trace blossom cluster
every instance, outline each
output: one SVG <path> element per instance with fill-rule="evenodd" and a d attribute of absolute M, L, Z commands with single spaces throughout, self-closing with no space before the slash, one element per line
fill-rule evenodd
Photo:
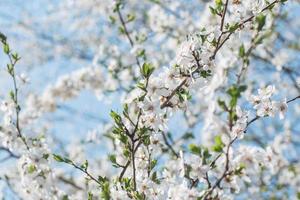
<path fill-rule="evenodd" d="M 24 60 L 30 64 L 36 59 L 40 62 L 60 56 L 68 61 L 75 61 L 88 66 L 65 74 L 41 90 L 36 88 L 27 94 L 22 93 L 24 88 L 29 88 L 35 77 L 18 74 L 20 56 L 12 50 L 5 35 L 0 32 L 0 41 L 8 63 L 5 70 L 12 84 L 9 93 L 1 95 L 0 116 L 0 153 L 8 156 L 1 160 L 3 167 L 0 178 L 6 185 L 2 197 L 8 189 L 17 198 L 23 199 L 70 200 L 86 199 L 90 200 L 99 199 L 171 200 L 248 199 L 250 195 L 254 199 L 298 199 L 300 194 L 300 163 L 297 145 L 300 139 L 296 134 L 299 129 L 299 67 L 291 65 L 298 59 L 290 55 L 300 50 L 297 41 L 285 37 L 280 27 L 291 13 L 284 13 L 286 3 L 291 7 L 298 2 L 279 0 L 238 0 L 192 1 L 188 4 L 184 1 L 157 0 L 142 2 L 137 0 L 127 1 L 117 0 L 108 5 L 100 1 L 85 0 L 67 1 L 52 4 L 47 13 L 52 16 L 40 28 L 29 15 L 21 25 L 30 39 L 34 33 L 41 47 L 49 45 L 45 40 L 56 45 L 50 57 L 48 51 L 40 52 L 29 62 L 25 56 Z M 60 102 L 67 103 L 76 98 L 86 98 L 79 95 L 83 91 L 91 92 L 102 103 L 115 96 L 119 104 L 111 107 L 110 120 L 105 120 L 82 136 L 74 134 L 70 136 L 61 128 L 58 135 L 54 134 L 45 115 L 54 115 L 60 108 Z M 40 34 L 46 26 L 67 28 L 63 36 Z M 71 124 L 80 132 L 84 120 L 79 124 Z M 57 18 L 68 26 L 56 25 Z M 299 33 L 289 26 L 290 35 Z M 277 49 L 279 45 L 281 50 L 278 56 Z M 100 29 L 94 29 L 101 23 Z"/>

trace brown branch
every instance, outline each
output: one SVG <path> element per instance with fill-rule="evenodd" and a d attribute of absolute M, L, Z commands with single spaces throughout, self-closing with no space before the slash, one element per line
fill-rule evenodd
<path fill-rule="evenodd" d="M 221 33 L 223 31 L 224 21 L 225 23 L 225 18 L 227 10 L 229 0 L 226 0 L 223 12 L 221 22 L 220 29 Z"/>
<path fill-rule="evenodd" d="M 117 8 L 117 10 L 118 16 L 121 22 L 121 24 L 124 30 L 126 36 L 132 48 L 134 47 L 134 43 L 131 37 L 127 27 L 126 24 L 126 23 L 121 13 L 120 8 Z M 138 58 L 138 57 L 135 56 L 136 62 L 140 69 L 141 69 L 141 64 Z"/>
<path fill-rule="evenodd" d="M 85 190 L 83 188 L 75 184 L 73 180 L 72 179 L 68 179 L 62 176 L 59 176 L 58 179 L 63 182 L 73 187 L 78 190 Z"/>
<path fill-rule="evenodd" d="M 84 169 L 77 165 L 73 162 L 70 162 L 72 163 L 68 163 L 77 169 L 81 171 L 92 180 L 96 182 L 97 184 L 101 185 L 101 182 L 87 171 L 87 169 Z"/>
<path fill-rule="evenodd" d="M 294 101 L 299 98 L 300 98 L 300 95 L 296 97 L 287 101 L 287 103 L 293 102 Z"/>
<path fill-rule="evenodd" d="M 187 82 L 188 78 L 185 78 L 171 93 L 170 95 L 166 97 L 166 99 L 162 105 L 159 107 L 162 109 L 169 106 L 169 102 L 171 99 L 176 93 L 179 89 L 181 89 L 182 86 Z"/>
<path fill-rule="evenodd" d="M 162 131 L 162 134 L 164 141 L 166 145 L 176 157 L 177 158 L 179 158 L 178 152 L 177 154 L 176 152 L 172 146 L 168 141 L 166 136 Z"/>
<path fill-rule="evenodd" d="M 121 172 L 119 176 L 119 181 L 122 179 L 129 166 L 131 162 L 129 159 L 125 165 L 124 167 L 123 165 L 123 170 Z M 142 143 L 143 142 L 139 142 L 136 146 L 134 151 L 136 152 L 138 148 Z"/>
<path fill-rule="evenodd" d="M 236 30 L 232 31 L 223 31 L 218 38 L 216 47 L 214 51 L 212 56 L 210 58 L 211 60 L 215 59 L 215 57 L 217 53 L 225 43 Z M 252 21 L 252 19 L 257 15 L 253 15 L 242 21 L 238 24 L 238 27 L 241 28 L 248 22 Z M 272 7 L 277 3 L 279 2 L 279 0 L 275 0 L 270 4 L 268 5 L 264 8 L 257 14 L 259 14 Z M 222 38 L 226 33 L 227 35 L 223 41 L 221 43 Z"/>
<path fill-rule="evenodd" d="M 221 176 L 210 189 L 206 194 L 203 199 L 206 200 L 207 200 L 209 196 L 213 191 L 216 187 L 218 187 L 224 178 L 229 174 L 231 174 L 228 172 L 229 168 L 229 160 L 230 162 L 229 156 L 229 152 L 230 148 L 234 142 L 239 138 L 237 136 L 228 144 L 225 156 L 226 156 L 225 167 L 225 168 Z M 262 117 L 257 116 L 255 117 L 247 123 L 246 127 L 244 131 L 245 133 L 247 130 L 248 126 L 257 120 L 261 118 Z M 299 98 L 300 98 L 300 95 L 287 101 L 287 103 L 293 102 L 294 101 Z M 214 163 L 216 161 L 215 159 Z"/>

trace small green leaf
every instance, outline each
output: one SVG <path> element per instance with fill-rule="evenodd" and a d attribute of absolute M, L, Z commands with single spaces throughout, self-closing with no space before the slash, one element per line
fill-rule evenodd
<path fill-rule="evenodd" d="M 114 24 L 116 21 L 115 17 L 111 16 L 109 16 L 109 19 L 112 24 Z"/>
<path fill-rule="evenodd" d="M 9 93 L 9 95 L 11 99 L 11 100 L 15 101 L 15 95 L 14 91 L 11 90 Z"/>
<path fill-rule="evenodd" d="M 215 139 L 215 143 L 213 147 L 212 148 L 213 151 L 218 152 L 222 152 L 223 149 L 225 145 L 224 144 L 222 141 L 221 137 L 222 136 L 219 135 L 215 136 L 214 141 Z"/>
<path fill-rule="evenodd" d="M 64 160 L 60 155 L 54 154 L 53 153 L 53 158 L 58 162 L 64 162 Z"/>
<path fill-rule="evenodd" d="M 114 167 L 118 167 L 116 159 L 116 155 L 112 154 L 108 156 L 109 159 L 112 163 Z"/>
<path fill-rule="evenodd" d="M 69 199 L 68 195 L 64 195 L 62 198 L 62 200 L 69 200 Z"/>
<path fill-rule="evenodd" d="M 203 164 L 207 164 L 207 161 L 211 156 L 210 152 L 209 152 L 208 148 L 204 148 L 202 154 L 202 160 Z"/>
<path fill-rule="evenodd" d="M 9 54 L 10 50 L 9 46 L 6 42 L 3 46 L 3 50 L 5 54 Z"/>
<path fill-rule="evenodd" d="M 36 166 L 32 164 L 28 166 L 30 167 L 27 168 L 29 174 L 32 174 L 35 170 L 36 172 Z"/>
<path fill-rule="evenodd" d="M 0 39 L 2 43 L 6 43 L 6 39 L 7 39 L 5 35 L 4 34 L 0 32 Z"/>
<path fill-rule="evenodd" d="M 234 23 L 236 24 L 230 25 L 228 29 L 230 33 L 232 33 L 239 28 L 239 23 Z"/>
<path fill-rule="evenodd" d="M 47 160 L 49 158 L 49 154 L 43 154 L 43 158 Z"/>
<path fill-rule="evenodd" d="M 261 14 L 256 17 L 256 21 L 258 25 L 257 26 L 257 30 L 260 31 L 261 31 L 265 24 L 266 20 L 266 16 L 262 14 Z"/>
<path fill-rule="evenodd" d="M 243 44 L 242 44 L 239 49 L 239 57 L 243 58 L 245 55 L 245 49 Z"/>
<path fill-rule="evenodd" d="M 124 27 L 120 26 L 119 25 L 118 29 L 121 34 L 125 34 L 125 30 Z"/>
<path fill-rule="evenodd" d="M 218 13 L 216 9 L 210 6 L 209 5 L 210 13 L 211 11 L 212 15 L 216 15 Z"/>
<path fill-rule="evenodd" d="M 227 110 L 227 107 L 225 101 L 218 99 L 218 104 L 223 110 Z"/>
<path fill-rule="evenodd" d="M 88 167 L 88 162 L 89 161 L 85 160 L 84 164 L 81 165 L 81 168 L 85 170 L 86 172 Z"/>
<path fill-rule="evenodd" d="M 135 20 L 135 15 L 133 14 L 128 14 L 127 17 L 127 23 Z"/>
<path fill-rule="evenodd" d="M 155 159 L 151 161 L 150 165 L 149 169 L 150 167 L 150 171 L 153 170 L 153 169 L 156 165 L 157 164 L 157 160 Z"/>
<path fill-rule="evenodd" d="M 109 200 L 110 198 L 110 194 L 109 183 L 106 179 L 101 185 L 101 198 L 104 200 Z"/>
<path fill-rule="evenodd" d="M 88 192 L 88 200 L 93 200 L 93 194 L 90 192 Z"/>
<path fill-rule="evenodd" d="M 182 139 L 186 140 L 190 139 L 194 139 L 195 138 L 192 132 L 186 132 L 182 137 Z"/>
<path fill-rule="evenodd" d="M 112 110 L 111 109 L 110 115 L 118 126 L 119 127 L 123 126 L 122 125 L 122 120 L 120 115 Z"/>
<path fill-rule="evenodd" d="M 15 61 L 21 60 L 20 59 L 20 58 L 18 54 L 19 53 L 12 53 L 12 56 Z"/>
<path fill-rule="evenodd" d="M 194 144 L 190 144 L 188 147 L 191 152 L 191 153 L 199 155 L 201 155 L 201 147 L 198 146 Z"/>
<path fill-rule="evenodd" d="M 131 153 L 129 149 L 128 148 L 124 148 L 123 151 L 123 155 L 128 158 L 130 157 Z"/>
<path fill-rule="evenodd" d="M 146 78 L 149 78 L 152 73 L 153 73 L 154 69 L 155 69 L 153 65 L 149 63 L 144 63 L 141 70 L 142 75 Z"/>
<path fill-rule="evenodd" d="M 202 70 L 200 73 L 200 75 L 201 77 L 206 78 L 212 75 L 211 72 L 211 70 Z"/>
<path fill-rule="evenodd" d="M 216 13 L 217 14 L 218 14 L 222 12 L 223 10 L 223 4 L 222 0 L 215 0 L 216 8 L 215 7 Z"/>

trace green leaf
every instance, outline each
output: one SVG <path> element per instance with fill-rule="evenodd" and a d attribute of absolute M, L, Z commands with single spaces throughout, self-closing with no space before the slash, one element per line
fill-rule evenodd
<path fill-rule="evenodd" d="M 202 70 L 200 73 L 200 75 L 201 77 L 206 78 L 212 75 L 211 72 L 211 70 Z"/>
<path fill-rule="evenodd" d="M 122 120 L 120 115 L 112 110 L 111 109 L 110 115 L 118 126 L 119 127 L 123 126 L 122 125 L 122 121 L 120 120 Z"/>
<path fill-rule="evenodd" d="M 11 100 L 15 101 L 15 95 L 14 91 L 11 90 L 9 93 L 9 95 L 11 99 Z"/>
<path fill-rule="evenodd" d="M 216 8 L 215 7 L 216 13 L 216 14 L 221 13 L 223 10 L 223 4 L 222 0 L 215 0 Z"/>
<path fill-rule="evenodd" d="M 266 20 L 266 16 L 262 14 L 261 14 L 256 17 L 256 21 L 258 25 L 257 26 L 257 30 L 260 31 L 261 31 L 265 24 Z"/>
<path fill-rule="evenodd" d="M 123 150 L 123 155 L 128 158 L 130 157 L 131 153 L 129 149 L 125 147 Z"/>
<path fill-rule="evenodd" d="M 195 138 L 192 132 L 186 132 L 182 137 L 182 139 L 186 140 Z"/>
<path fill-rule="evenodd" d="M 229 117 L 231 121 L 236 121 L 237 120 L 237 116 L 236 112 L 232 111 L 232 113 L 231 111 Z"/>
<path fill-rule="evenodd" d="M 245 55 L 245 49 L 243 44 L 242 44 L 239 49 L 239 57 L 243 58 Z"/>
<path fill-rule="evenodd" d="M 238 99 L 237 96 L 233 96 L 231 99 L 229 104 L 230 108 L 234 108 L 237 104 Z"/>
<path fill-rule="evenodd" d="M 244 92 L 245 90 L 246 92 L 247 86 L 245 85 L 241 85 L 241 87 L 240 85 L 238 89 L 240 93 Z"/>
<path fill-rule="evenodd" d="M 102 183 L 106 182 L 107 180 L 107 178 L 106 177 L 98 176 L 98 181 Z"/>
<path fill-rule="evenodd" d="M 188 101 L 188 100 L 192 99 L 192 97 L 187 89 L 184 89 L 182 88 L 176 92 L 177 95 L 180 101 L 181 102 Z"/>
<path fill-rule="evenodd" d="M 9 54 L 10 50 L 9 46 L 6 42 L 3 46 L 3 50 L 5 54 Z"/>
<path fill-rule="evenodd" d="M 124 27 L 120 26 L 119 25 L 118 29 L 121 34 L 125 34 L 125 30 Z"/>
<path fill-rule="evenodd" d="M 18 54 L 19 53 L 12 53 L 12 56 L 15 61 L 21 60 L 20 59 L 20 58 Z"/>
<path fill-rule="evenodd" d="M 88 200 L 93 200 L 93 194 L 90 192 L 88 192 Z"/>
<path fill-rule="evenodd" d="M 215 136 L 214 141 L 215 139 L 215 143 L 213 147 L 212 148 L 213 151 L 218 152 L 222 152 L 223 149 L 225 145 L 224 144 L 222 141 L 221 137 L 222 136 L 219 135 Z"/>
<path fill-rule="evenodd" d="M 135 20 L 135 15 L 133 14 L 128 14 L 127 17 L 127 23 L 132 21 Z"/>
<path fill-rule="evenodd" d="M 211 11 L 212 15 L 216 15 L 218 13 L 216 9 L 210 6 L 209 5 L 210 13 Z"/>
<path fill-rule="evenodd" d="M 201 155 L 201 147 L 198 146 L 194 144 L 190 144 L 188 147 L 191 152 L 192 153 L 197 155 Z"/>
<path fill-rule="evenodd" d="M 62 156 L 55 154 L 53 154 L 53 158 L 58 162 L 64 162 L 70 164 L 74 163 L 71 161 L 73 160 L 71 160 L 67 158 L 63 158 Z"/>
<path fill-rule="evenodd" d="M 119 8 L 122 8 L 122 3 L 120 1 L 116 1 L 118 2 L 116 3 L 114 9 L 113 7 L 113 12 L 116 12 L 121 9 Z"/>
<path fill-rule="evenodd" d="M 128 114 L 128 104 L 125 103 L 123 106 L 123 110 L 125 110 L 122 112 Z"/>
<path fill-rule="evenodd" d="M 49 158 L 49 154 L 43 154 L 43 158 L 47 160 Z"/>
<path fill-rule="evenodd" d="M 69 200 L 69 199 L 68 195 L 64 195 L 62 198 L 62 200 Z"/>
<path fill-rule="evenodd" d="M 142 75 L 146 78 L 149 78 L 152 73 L 153 73 L 154 69 L 155 69 L 153 65 L 149 63 L 144 63 L 141 70 Z"/>
<path fill-rule="evenodd" d="M 211 157 L 211 155 L 208 149 L 209 148 L 204 148 L 203 152 L 202 153 L 202 160 L 203 164 L 207 164 L 207 160 Z"/>
<path fill-rule="evenodd" d="M 248 88 L 244 85 L 240 86 L 233 85 L 227 90 L 227 94 L 229 94 L 231 98 L 229 105 L 231 109 L 235 107 L 237 104 L 238 98 L 240 98 L 242 92 L 243 92 Z"/>
<path fill-rule="evenodd" d="M 223 143 L 220 135 L 216 135 L 218 136 L 215 136 L 214 141 L 215 139 L 215 144 L 218 145 L 225 145 Z"/>
<path fill-rule="evenodd" d="M 153 172 L 151 176 L 151 180 L 156 183 L 159 184 L 160 182 L 160 181 L 157 176 L 157 172 Z"/>
<path fill-rule="evenodd" d="M 64 157 L 63 159 L 60 155 L 54 154 L 53 153 L 53 158 L 58 162 L 64 162 Z"/>
<path fill-rule="evenodd" d="M 218 104 L 223 110 L 227 110 L 227 107 L 225 101 L 218 99 Z"/>
<path fill-rule="evenodd" d="M 110 196 L 109 183 L 106 179 L 101 185 L 101 198 L 104 200 L 109 200 L 110 198 Z"/>
<path fill-rule="evenodd" d="M 29 174 L 32 174 L 35 170 L 36 172 L 36 166 L 32 164 L 28 166 L 27 170 Z"/>
<path fill-rule="evenodd" d="M 0 31 L 0 39 L 2 43 L 6 43 L 6 41 L 7 37 L 2 33 Z"/>
<path fill-rule="evenodd" d="M 112 24 L 114 24 L 116 21 L 115 17 L 111 16 L 109 16 L 109 19 Z"/>
<path fill-rule="evenodd" d="M 151 161 L 150 165 L 149 169 L 150 167 L 150 171 L 153 170 L 153 169 L 156 165 L 157 164 L 157 160 L 155 159 Z"/>
<path fill-rule="evenodd" d="M 230 33 L 232 33 L 239 28 L 239 23 L 234 23 L 236 24 L 230 25 L 228 29 Z"/>
<path fill-rule="evenodd" d="M 116 159 L 116 155 L 112 154 L 111 154 L 109 155 L 108 156 L 109 160 L 111 161 L 114 167 L 118 167 Z"/>
<path fill-rule="evenodd" d="M 10 64 L 7 64 L 7 70 L 10 75 L 13 75 L 14 73 L 14 66 Z"/>
<path fill-rule="evenodd" d="M 88 167 L 88 162 L 89 161 L 85 160 L 85 163 L 81 165 L 81 168 L 85 170 L 86 172 Z"/>
<path fill-rule="evenodd" d="M 245 164 L 241 163 L 243 164 L 239 164 L 241 165 L 235 169 L 234 174 L 237 175 L 242 175 L 243 168 L 244 170 L 246 168 Z"/>

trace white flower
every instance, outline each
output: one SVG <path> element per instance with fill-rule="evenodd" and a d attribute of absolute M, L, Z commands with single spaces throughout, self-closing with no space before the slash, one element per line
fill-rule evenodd
<path fill-rule="evenodd" d="M 260 99 L 263 100 L 270 98 L 274 93 L 275 91 L 275 86 L 273 85 L 269 85 L 269 86 L 259 89 L 258 90 L 258 94 Z"/>
<path fill-rule="evenodd" d="M 274 117 L 275 115 L 277 104 L 277 102 L 271 100 L 271 96 L 274 94 L 275 90 L 275 86 L 271 85 L 269 85 L 269 86 L 258 89 L 258 95 L 251 95 L 249 99 L 250 101 L 254 106 L 254 107 L 257 111 L 257 116 L 263 117 L 265 116 L 269 116 Z"/>
<path fill-rule="evenodd" d="M 237 119 L 238 118 L 235 124 L 232 128 L 231 135 L 232 137 L 236 137 L 236 136 L 241 139 L 244 137 L 244 132 L 246 128 L 247 124 L 247 121 L 249 113 L 247 112 L 242 111 L 240 107 L 238 105 L 236 108 Z"/>
<path fill-rule="evenodd" d="M 160 102 L 161 101 L 157 100 L 152 101 L 149 97 L 145 97 L 143 102 L 139 102 L 138 106 L 146 113 L 150 114 L 154 113 L 152 114 L 160 114 L 161 111 L 160 106 Z"/>
<path fill-rule="evenodd" d="M 282 102 L 278 102 L 274 103 L 274 107 L 276 108 L 274 108 L 278 113 L 279 111 L 279 118 L 282 119 L 283 119 L 288 107 L 286 97 Z"/>
<path fill-rule="evenodd" d="M 18 77 L 21 81 L 24 85 L 25 84 L 29 83 L 29 81 L 30 81 L 28 77 L 25 73 L 21 73 Z"/>

